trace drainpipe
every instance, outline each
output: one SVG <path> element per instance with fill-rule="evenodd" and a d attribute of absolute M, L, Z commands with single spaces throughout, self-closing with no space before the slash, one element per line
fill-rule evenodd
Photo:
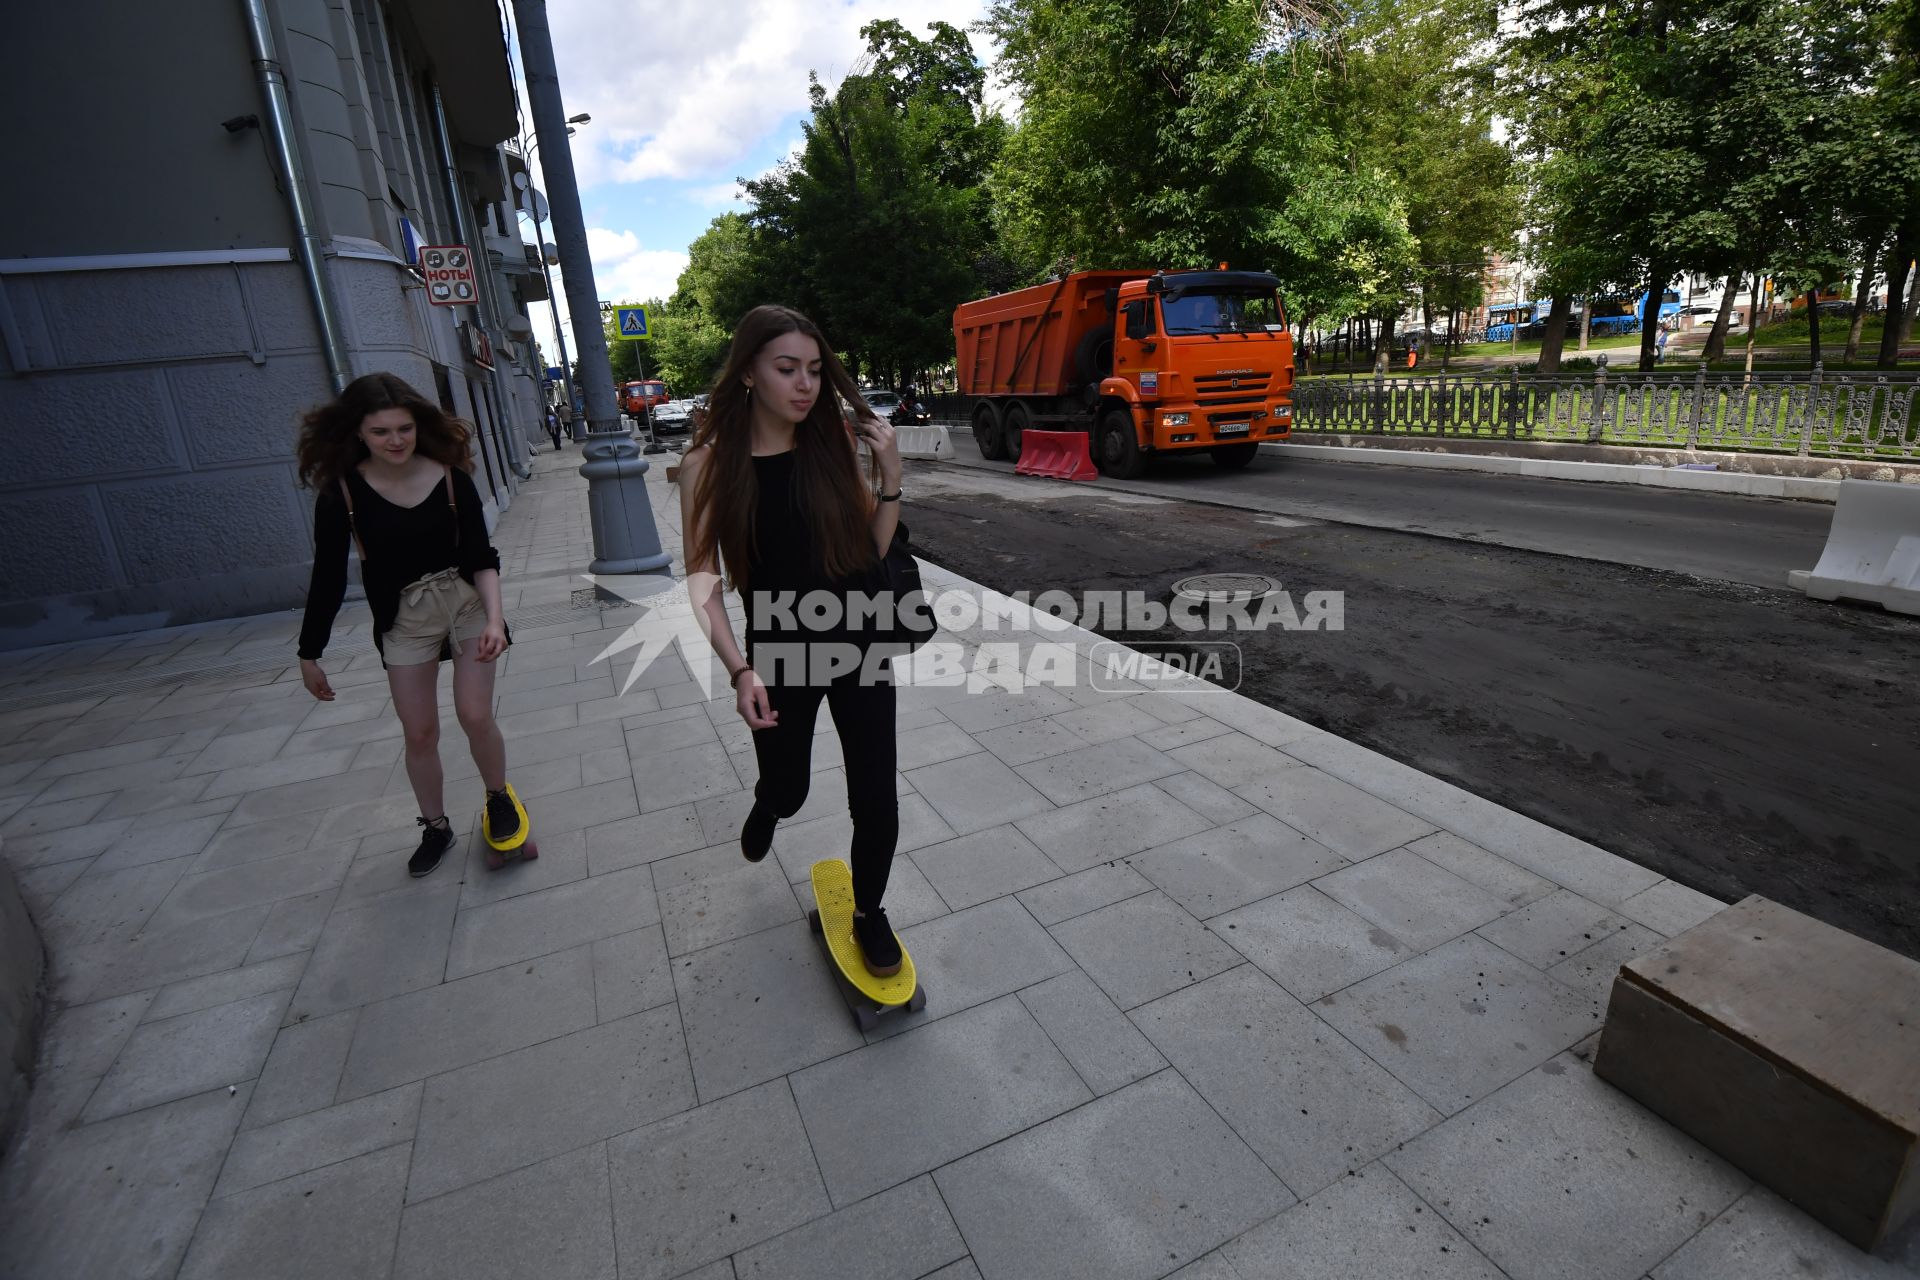
<path fill-rule="evenodd" d="M 322 349 L 336 395 L 351 381 L 351 365 L 338 321 L 339 309 L 332 293 L 303 162 L 294 140 L 294 127 L 285 75 L 277 56 L 268 8 L 269 0 L 243 0 L 256 71 L 265 102 L 269 139 L 294 224 L 296 249 L 320 331 Z"/>
<path fill-rule="evenodd" d="M 433 119 L 436 146 L 443 173 L 449 204 L 455 220 L 455 230 L 476 265 L 477 308 L 483 327 L 498 330 L 499 326 L 492 313 L 493 285 L 490 266 L 483 274 L 478 265 L 487 260 L 485 248 L 478 230 L 471 222 L 471 211 L 463 197 L 438 79 L 429 80 L 429 104 Z M 516 456 L 509 464 L 500 437 L 503 424 L 495 420 L 494 456 L 523 480 L 530 478 L 530 472 Z M 499 400 L 508 400 L 496 377 L 495 382 Z M 506 407 L 502 404 L 494 415 L 497 420 Z"/>

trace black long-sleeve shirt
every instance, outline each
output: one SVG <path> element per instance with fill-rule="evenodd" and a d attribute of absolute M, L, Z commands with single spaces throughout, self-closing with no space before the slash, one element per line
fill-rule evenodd
<path fill-rule="evenodd" d="M 444 483 L 435 486 L 428 497 L 412 508 L 398 506 L 375 491 L 355 467 L 345 473 L 353 502 L 354 522 L 365 549 L 363 583 L 374 620 L 374 639 L 379 648 L 394 620 L 403 588 L 423 577 L 454 566 L 470 584 L 479 571 L 500 568 L 500 558 L 488 539 L 481 498 L 469 474 L 456 466 L 451 471 L 457 502 L 458 538 Z M 317 660 L 323 653 L 346 589 L 348 561 L 352 548 L 348 512 L 337 485 L 320 489 L 315 500 L 315 552 L 298 657 Z"/>

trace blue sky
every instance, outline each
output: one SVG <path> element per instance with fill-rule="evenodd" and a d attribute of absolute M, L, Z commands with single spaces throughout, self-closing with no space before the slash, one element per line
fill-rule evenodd
<path fill-rule="evenodd" d="M 593 115 L 571 141 L 600 299 L 622 301 L 668 295 L 685 264 L 687 247 L 719 213 L 738 207 L 735 179 L 761 176 L 779 163 L 800 142 L 809 70 L 831 87 L 857 64 L 865 50 L 857 30 L 874 19 L 894 18 L 922 36 L 930 21 L 943 20 L 964 28 L 984 16 L 987 0 L 700 0 L 696 3 L 628 0 L 549 0 L 549 18 L 567 113 Z M 545 351 L 554 354 L 548 308 L 542 303 L 531 319 Z M 984 37 L 973 37 L 984 62 L 992 56 Z"/>

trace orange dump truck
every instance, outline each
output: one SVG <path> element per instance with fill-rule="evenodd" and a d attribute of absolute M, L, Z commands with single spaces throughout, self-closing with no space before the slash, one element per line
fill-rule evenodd
<path fill-rule="evenodd" d="M 1087 431 L 1092 458 L 1103 473 L 1124 478 L 1139 475 L 1152 455 L 1206 449 L 1221 467 L 1242 467 L 1256 455 L 1259 441 L 1286 439 L 1292 426 L 1292 347 L 1273 276 L 1253 271 L 1083 271 L 1046 284 L 963 304 L 953 313 L 959 390 L 977 398 L 971 426 L 984 457 L 1018 460 L 1025 429 Z"/>

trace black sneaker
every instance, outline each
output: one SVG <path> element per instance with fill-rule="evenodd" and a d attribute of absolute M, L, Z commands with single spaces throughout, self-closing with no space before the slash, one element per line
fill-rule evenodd
<path fill-rule="evenodd" d="M 866 967 L 874 977 L 888 977 L 898 973 L 902 965 L 902 953 L 897 939 L 888 922 L 885 909 L 877 907 L 867 913 L 856 912 L 853 919 L 853 932 L 860 945 Z"/>
<path fill-rule="evenodd" d="M 486 830 L 484 834 L 490 843 L 497 845 L 506 843 L 519 834 L 521 826 L 519 813 L 512 797 L 505 788 L 498 791 L 488 791 L 486 799 Z"/>
<path fill-rule="evenodd" d="M 455 840 L 448 819 L 443 815 L 433 819 L 419 817 L 415 821 L 425 829 L 419 847 L 409 859 L 408 868 L 410 876 L 417 878 L 426 876 L 436 868 Z"/>
<path fill-rule="evenodd" d="M 748 862 L 755 863 L 762 861 L 770 850 L 777 821 L 776 815 L 756 801 L 743 825 L 740 840 L 743 855 Z"/>

